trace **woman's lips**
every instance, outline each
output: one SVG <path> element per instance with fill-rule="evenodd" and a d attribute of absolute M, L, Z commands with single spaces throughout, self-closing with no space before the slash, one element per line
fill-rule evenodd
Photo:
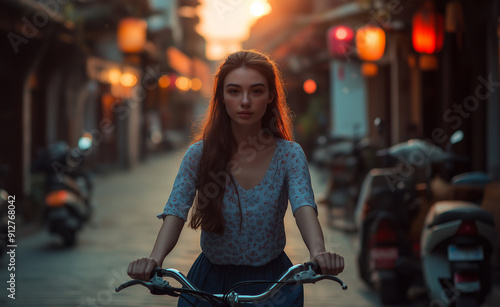
<path fill-rule="evenodd" d="M 238 115 L 242 118 L 248 118 L 253 114 L 250 112 L 239 112 Z"/>

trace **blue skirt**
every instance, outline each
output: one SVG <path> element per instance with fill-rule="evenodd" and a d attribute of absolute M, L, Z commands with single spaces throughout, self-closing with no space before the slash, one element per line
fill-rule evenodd
<path fill-rule="evenodd" d="M 262 266 L 224 265 L 212 264 L 202 252 L 191 268 L 187 276 L 189 280 L 201 290 L 207 292 L 220 294 L 224 293 L 236 283 L 242 281 L 257 280 L 276 281 L 292 264 L 286 253 L 282 252 L 279 256 L 267 264 Z M 273 297 L 267 301 L 256 304 L 243 304 L 249 306 L 253 306 L 266 307 L 271 306 L 276 307 L 280 306 L 285 307 L 299 307 L 303 306 L 304 300 L 303 289 L 303 285 L 286 285 Z M 183 307 L 193 306 L 202 307 L 211 307 L 212 305 L 208 302 L 196 299 L 188 295 L 184 294 L 179 297 L 178 306 Z M 260 293 L 267 289 L 272 284 L 255 284 L 237 288 L 235 291 L 239 294 L 246 294 L 251 295 Z"/>

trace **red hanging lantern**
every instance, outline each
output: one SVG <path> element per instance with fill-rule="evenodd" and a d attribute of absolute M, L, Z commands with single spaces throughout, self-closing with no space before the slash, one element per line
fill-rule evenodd
<path fill-rule="evenodd" d="M 444 31 L 443 16 L 437 12 L 434 3 L 431 1 L 426 1 L 414 15 L 412 21 L 412 39 L 414 50 L 420 53 L 431 54 L 440 51 L 443 45 L 444 37 Z"/>
<path fill-rule="evenodd" d="M 347 57 L 354 52 L 354 46 L 353 41 L 354 35 L 354 31 L 350 28 L 346 26 L 336 26 L 331 28 L 328 32 L 328 40 L 329 52 L 332 57 Z"/>

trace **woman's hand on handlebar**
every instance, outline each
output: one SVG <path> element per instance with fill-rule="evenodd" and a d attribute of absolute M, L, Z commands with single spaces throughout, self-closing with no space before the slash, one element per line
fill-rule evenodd
<path fill-rule="evenodd" d="M 318 264 L 321 269 L 321 274 L 328 275 L 337 275 L 341 273 L 344 269 L 344 258 L 336 253 L 328 252 L 320 252 L 311 257 L 311 261 Z"/>
<path fill-rule="evenodd" d="M 128 267 L 127 274 L 133 279 L 137 279 L 145 281 L 149 281 L 151 278 L 151 273 L 155 267 L 159 267 L 157 261 L 152 258 L 142 258 L 131 262 Z"/>

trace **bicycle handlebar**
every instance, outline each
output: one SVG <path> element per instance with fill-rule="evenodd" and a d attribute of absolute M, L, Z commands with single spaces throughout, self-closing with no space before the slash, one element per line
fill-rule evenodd
<path fill-rule="evenodd" d="M 298 264 L 291 267 L 276 281 L 268 282 L 272 284 L 269 288 L 260 294 L 252 295 L 241 295 L 232 290 L 228 293 L 222 294 L 213 294 L 201 291 L 194 285 L 179 271 L 175 269 L 167 269 L 155 268 L 152 273 L 152 277 L 149 282 L 142 281 L 137 279 L 126 282 L 115 288 L 115 291 L 118 292 L 128 287 L 139 284 L 149 289 L 152 294 L 159 295 L 168 295 L 177 297 L 182 293 L 186 293 L 195 297 L 208 301 L 216 301 L 233 306 L 240 303 L 259 303 L 267 300 L 276 294 L 285 284 L 296 284 L 315 283 L 321 280 L 328 279 L 336 282 L 340 284 L 343 290 L 347 290 L 347 285 L 344 284 L 342 280 L 335 276 L 318 274 L 315 270 L 320 268 L 314 263 L 308 262 L 303 264 Z M 184 288 L 173 287 L 162 277 L 169 277 L 174 279 L 180 283 Z"/>

